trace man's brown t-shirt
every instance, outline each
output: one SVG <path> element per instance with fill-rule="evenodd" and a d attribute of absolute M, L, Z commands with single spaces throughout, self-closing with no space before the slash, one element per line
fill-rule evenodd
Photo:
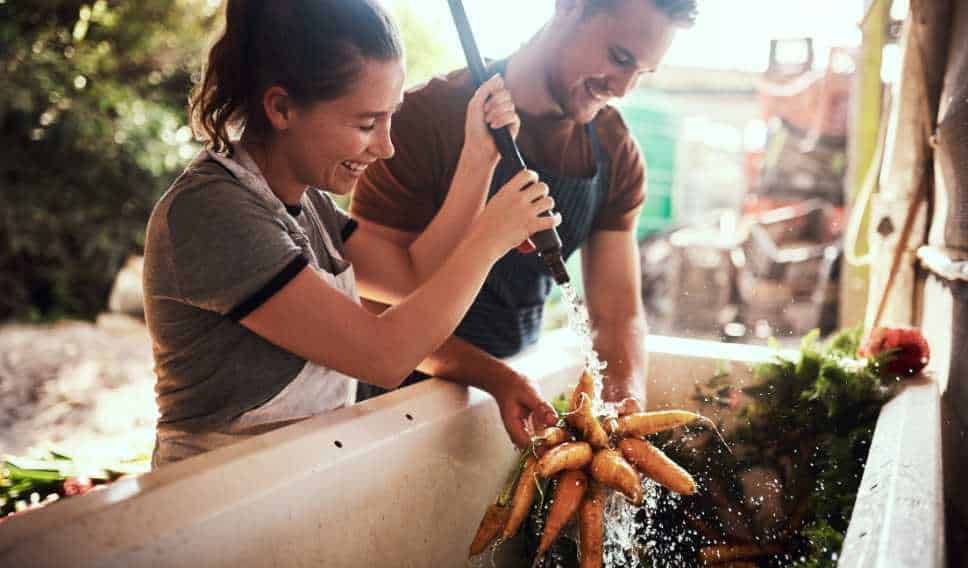
<path fill-rule="evenodd" d="M 351 210 L 354 216 L 382 225 L 409 232 L 420 232 L 427 226 L 442 204 L 454 174 L 462 147 L 467 106 L 475 91 L 467 70 L 457 70 L 444 77 L 437 77 L 407 93 L 400 111 L 394 116 L 391 136 L 396 151 L 393 158 L 371 165 L 355 189 Z M 594 221 L 592 230 L 632 230 L 645 195 L 645 164 L 637 145 L 616 108 L 606 107 L 596 117 L 594 125 L 604 151 L 610 162 L 610 177 L 606 201 Z M 530 168 L 570 177 L 587 177 L 594 174 L 596 166 L 592 145 L 584 126 L 566 118 L 528 115 L 519 111 L 521 127 L 517 142 Z"/>

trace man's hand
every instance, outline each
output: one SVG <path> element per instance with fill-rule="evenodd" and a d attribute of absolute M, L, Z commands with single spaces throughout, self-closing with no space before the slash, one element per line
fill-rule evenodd
<path fill-rule="evenodd" d="M 432 376 L 484 390 L 494 397 L 498 405 L 505 428 L 512 442 L 520 448 L 529 444 L 532 433 L 528 429 L 538 430 L 557 423 L 557 414 L 552 406 L 543 400 L 535 383 L 509 367 L 505 362 L 490 355 L 479 348 L 458 337 L 451 337 L 432 355 L 423 361 L 418 369 Z"/>
<path fill-rule="evenodd" d="M 586 298 L 594 333 L 594 347 L 607 366 L 603 388 L 603 401 L 621 403 L 618 410 L 622 414 L 645 410 L 645 379 L 648 375 L 648 359 L 645 350 L 645 343 L 648 330 L 641 301 L 641 278 L 638 255 L 638 247 L 634 231 L 598 231 L 592 234 L 582 253 L 583 269 Z"/>
<path fill-rule="evenodd" d="M 606 380 L 603 386 L 603 400 L 606 402 L 614 402 L 618 404 L 617 409 L 619 415 L 623 415 L 645 411 L 644 405 L 645 397 L 643 393 L 627 384 L 617 385 Z"/>
<path fill-rule="evenodd" d="M 537 387 L 532 381 L 518 374 L 514 380 L 506 380 L 498 387 L 493 389 L 491 393 L 497 401 L 505 428 L 513 443 L 519 447 L 524 447 L 529 443 L 532 436 L 546 426 L 553 426 L 558 420 L 557 414 L 552 406 L 542 398 Z"/>

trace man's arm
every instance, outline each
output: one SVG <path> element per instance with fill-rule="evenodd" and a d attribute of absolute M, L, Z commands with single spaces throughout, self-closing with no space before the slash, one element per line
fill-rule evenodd
<path fill-rule="evenodd" d="M 645 340 L 648 330 L 641 299 L 641 278 L 638 248 L 634 227 L 627 231 L 594 231 L 582 250 L 583 276 L 586 299 L 594 335 L 594 347 L 603 361 L 607 362 L 606 377 L 603 389 L 603 398 L 607 401 L 620 401 L 632 397 L 620 409 L 621 414 L 645 409 L 647 359 Z"/>
<path fill-rule="evenodd" d="M 497 401 L 506 430 L 516 446 L 523 447 L 527 445 L 531 436 L 527 428 L 527 419 L 533 414 L 534 428 L 538 430 L 543 426 L 555 425 L 558 416 L 553 408 L 542 398 L 537 384 L 525 376 L 515 371 L 501 360 L 460 338 L 452 336 L 434 353 L 423 361 L 418 368 L 421 372 L 453 382 L 479 388 L 491 394 Z"/>
<path fill-rule="evenodd" d="M 534 413 L 534 427 L 539 428 L 543 425 L 552 425 L 558 420 L 554 409 L 541 397 L 539 388 L 532 380 L 510 368 L 506 363 L 464 340 L 452 336 L 418 366 L 418 370 L 429 375 L 457 383 L 482 389 L 492 395 L 498 403 L 504 425 L 512 441 L 519 447 L 523 447 L 531 440 L 527 427 L 527 419 Z M 410 246 L 418 235 L 360 219 L 360 230 L 369 231 L 400 247 Z M 365 306 L 376 314 L 388 308 L 387 304 L 364 299 Z M 398 301 L 390 296 L 387 301 Z"/>

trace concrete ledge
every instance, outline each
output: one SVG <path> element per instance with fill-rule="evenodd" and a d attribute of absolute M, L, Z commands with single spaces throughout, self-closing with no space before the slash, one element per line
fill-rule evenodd
<path fill-rule="evenodd" d="M 937 383 L 928 377 L 906 385 L 901 392 L 882 409 L 838 566 L 846 568 L 944 568 L 945 562 L 944 497 L 942 467 L 941 406 Z"/>
<path fill-rule="evenodd" d="M 242 566 L 263 565 L 310 566 L 463 566 L 468 544 L 487 504 L 494 498 L 516 458 L 492 399 L 484 392 L 432 380 L 151 472 L 7 521 L 0 530 L 0 564 L 26 566 Z M 734 355 L 736 377 L 749 377 L 744 363 L 770 356 L 769 350 L 665 338 L 649 338 L 652 355 L 651 406 L 674 404 L 692 393 L 693 383 L 709 378 L 720 359 Z M 577 381 L 580 365 L 577 341 L 570 333 L 549 333 L 541 345 L 511 360 L 513 367 L 538 379 L 547 398 L 563 393 Z M 514 565 L 511 559 L 498 557 L 498 566 Z"/>
<path fill-rule="evenodd" d="M 434 379 L 142 475 L 7 521 L 0 528 L 0 566 L 180 567 L 185 566 L 422 566 L 445 567 L 465 565 L 467 548 L 486 505 L 494 498 L 516 458 L 492 399 L 485 393 Z M 908 386 L 881 414 L 842 566 L 942 566 L 943 557 L 940 442 L 937 387 L 928 381 Z M 704 383 L 724 361 L 732 366 L 733 379 L 739 386 L 752 380 L 748 365 L 774 356 L 770 349 L 650 336 L 647 340 L 651 354 L 649 407 L 690 406 L 695 383 Z M 564 332 L 548 334 L 539 346 L 511 360 L 512 366 L 538 380 L 549 399 L 569 389 L 577 380 L 581 364 L 575 338 Z M 503 546 L 494 565 L 516 566 L 515 549 Z"/>

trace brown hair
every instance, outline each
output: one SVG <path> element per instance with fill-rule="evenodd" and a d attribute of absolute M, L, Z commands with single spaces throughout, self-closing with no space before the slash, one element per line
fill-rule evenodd
<path fill-rule="evenodd" d="M 367 59 L 386 61 L 401 58 L 403 51 L 398 30 L 383 9 L 370 0 L 228 0 L 225 15 L 225 29 L 210 50 L 203 78 L 191 97 L 189 109 L 193 131 L 217 152 L 230 148 L 229 129 L 246 127 L 263 133 L 269 127 L 261 103 L 262 94 L 273 85 L 281 86 L 300 104 L 336 99 L 350 89 Z"/>
<path fill-rule="evenodd" d="M 688 27 L 694 24 L 698 13 L 697 0 L 649 0 L 655 5 L 657 9 L 668 17 L 674 24 L 684 27 Z M 587 0 L 585 5 L 584 16 L 586 18 L 604 9 L 611 9 L 615 4 L 617 0 Z"/>

